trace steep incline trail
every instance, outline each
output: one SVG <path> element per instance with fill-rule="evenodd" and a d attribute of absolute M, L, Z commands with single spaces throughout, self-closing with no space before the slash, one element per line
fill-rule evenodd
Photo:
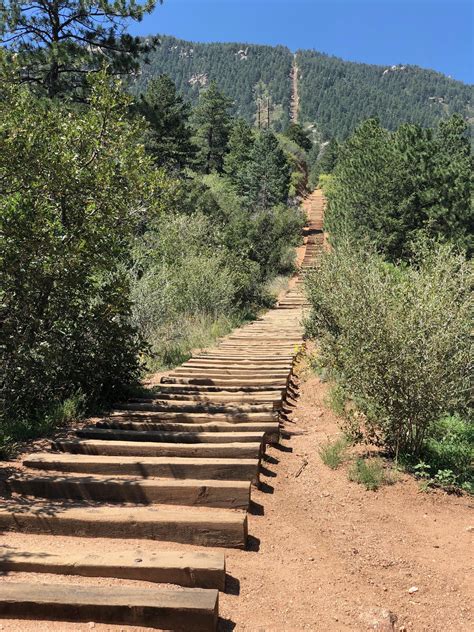
<path fill-rule="evenodd" d="M 248 514 L 264 513 L 264 505 L 251 501 L 252 483 L 261 495 L 273 490 L 269 482 L 279 471 L 270 468 L 275 459 L 266 455 L 267 444 L 279 445 L 281 425 L 296 403 L 298 383 L 293 374 L 294 359 L 303 342 L 302 317 L 306 303 L 302 290 L 302 276 L 321 250 L 323 198 L 318 191 L 305 202 L 308 213 L 301 275 L 295 278 L 277 306 L 253 322 L 234 331 L 211 350 L 197 354 L 164 377 L 151 395 L 119 404 L 111 414 L 56 440 L 25 456 L 20 467 L 5 481 L 5 496 L 0 507 L 0 526 L 2 532 L 0 615 L 8 631 L 53 630 L 57 632 L 88 629 L 82 622 L 92 622 L 97 630 L 119 630 L 121 625 L 179 630 L 215 630 L 218 624 L 218 591 L 234 594 L 243 578 L 226 574 L 223 548 L 244 549 L 244 559 L 259 547 L 259 541 L 248 528 Z M 232 610 L 228 614 L 220 623 L 221 630 L 232 629 Z"/>
<path fill-rule="evenodd" d="M 293 59 L 291 74 L 292 89 L 291 100 L 291 120 L 294 124 L 298 122 L 299 114 L 299 97 L 298 80 L 298 76 L 299 70 L 297 62 L 297 55 L 295 52 Z"/>

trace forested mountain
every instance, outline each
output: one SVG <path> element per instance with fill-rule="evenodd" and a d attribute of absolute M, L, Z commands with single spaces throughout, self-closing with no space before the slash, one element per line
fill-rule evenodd
<path fill-rule="evenodd" d="M 324 140 L 331 137 L 341 139 L 347 137 L 361 121 L 371 116 L 379 117 L 382 125 L 393 130 L 406 121 L 432 127 L 442 117 L 456 112 L 465 117 L 472 116 L 471 102 L 472 87 L 435 71 L 403 65 L 389 67 L 349 62 L 314 51 L 297 51 L 300 105 L 299 123 L 315 126 Z M 149 63 L 143 63 L 134 85 L 135 91 L 142 91 L 151 77 L 164 73 L 171 77 L 184 97 L 195 103 L 201 89 L 214 80 L 222 91 L 232 98 L 235 103 L 233 113 L 255 122 L 259 118 L 266 125 L 269 109 L 273 127 L 278 130 L 285 126 L 290 117 L 292 51 L 282 46 L 276 47 L 235 43 L 218 43 L 204 44 L 188 42 L 167 36 L 161 36 L 161 44 L 149 57 Z"/>
<path fill-rule="evenodd" d="M 299 70 L 300 116 L 301 122 L 315 122 L 324 136 L 342 139 L 348 136 L 362 120 L 376 116 L 387 129 L 393 130 L 405 122 L 414 123 L 427 127 L 434 126 L 438 120 L 444 116 L 456 113 L 466 116 L 473 115 L 469 105 L 472 94 L 472 87 L 434 71 L 412 66 L 401 65 L 388 67 L 350 62 L 313 51 L 299 51 L 297 55 Z"/>
<path fill-rule="evenodd" d="M 164 73 L 170 76 L 175 83 L 179 92 L 187 99 L 195 103 L 201 90 L 215 80 L 222 91 L 234 101 L 233 114 L 238 114 L 256 122 L 258 103 L 261 118 L 267 120 L 269 106 L 270 116 L 277 130 L 288 124 L 291 93 L 289 80 L 292 63 L 292 55 L 288 49 L 282 46 L 257 46 L 234 43 L 224 44 L 218 43 L 204 44 L 188 42 L 167 36 L 160 37 L 160 46 L 148 56 L 149 62 L 144 64 L 134 86 L 135 90 L 142 91 L 150 78 Z"/>

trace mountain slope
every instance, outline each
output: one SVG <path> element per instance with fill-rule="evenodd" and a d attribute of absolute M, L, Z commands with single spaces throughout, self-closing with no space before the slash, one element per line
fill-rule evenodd
<path fill-rule="evenodd" d="M 472 87 L 434 71 L 412 66 L 395 66 L 389 67 L 349 62 L 314 51 L 302 50 L 296 53 L 295 62 L 298 67 L 299 111 L 299 122 L 313 126 L 324 137 L 345 138 L 360 121 L 370 116 L 378 116 L 385 127 L 392 130 L 405 121 L 431 126 L 444 116 L 457 112 L 468 118 L 473 115 L 471 104 Z M 163 35 L 160 46 L 150 56 L 150 63 L 142 65 L 141 73 L 136 78 L 134 89 L 141 92 L 149 78 L 163 73 L 168 74 L 176 83 L 179 91 L 193 103 L 197 100 L 200 90 L 214 80 L 235 102 L 234 112 L 243 116 L 249 121 L 266 123 L 269 116 L 275 129 L 279 130 L 289 122 L 291 109 L 293 52 L 282 46 L 276 47 L 235 43 L 193 43 Z"/>

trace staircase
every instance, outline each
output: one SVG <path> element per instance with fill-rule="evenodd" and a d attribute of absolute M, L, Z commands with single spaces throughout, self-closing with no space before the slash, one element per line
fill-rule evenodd
<path fill-rule="evenodd" d="M 323 198 L 318 190 L 305 201 L 308 218 L 301 272 L 277 306 L 253 322 L 235 330 L 210 351 L 197 354 L 163 378 L 150 396 L 121 403 L 107 416 L 75 432 L 76 437 L 54 440 L 47 451 L 30 453 L 23 461 L 24 469 L 7 480 L 7 496 L 0 505 L 0 529 L 38 535 L 34 547 L 5 550 L 0 556 L 0 573 L 31 573 L 31 581 L 0 581 L 0 617 L 70 621 L 91 621 L 188 631 L 212 631 L 218 627 L 218 592 L 225 590 L 225 551 L 209 551 L 202 547 L 246 548 L 248 536 L 247 513 L 251 499 L 252 485 L 257 485 L 267 443 L 279 442 L 280 421 L 290 409 L 297 394 L 297 383 L 292 373 L 293 360 L 303 342 L 302 313 L 308 305 L 303 292 L 303 277 L 322 250 Z M 83 539 L 79 551 L 55 547 L 53 536 L 72 536 Z M 71 575 L 102 578 L 96 586 L 70 582 Z M 136 586 L 108 585 L 103 578 L 137 580 Z M 139 553 L 133 553 L 123 544 L 127 539 L 144 541 Z M 110 550 L 101 550 L 94 546 L 94 538 L 110 538 Z M 157 551 L 146 550 L 149 540 L 164 542 L 166 547 Z M 41 581 L 42 574 L 57 575 L 57 582 Z M 178 545 L 193 545 L 181 550 Z"/>

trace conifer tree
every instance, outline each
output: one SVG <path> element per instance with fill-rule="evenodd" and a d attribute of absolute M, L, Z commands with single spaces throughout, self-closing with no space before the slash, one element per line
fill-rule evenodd
<path fill-rule="evenodd" d="M 133 0 L 41 0 L 37 2 L 26 2 L 19 0 L 2 0 L 0 4 L 0 42 L 12 54 L 11 59 L 16 61 L 19 81 L 45 89 L 50 96 L 84 87 L 86 74 L 107 64 L 114 73 L 128 73 L 138 67 L 138 57 L 152 49 L 157 42 L 156 38 L 143 39 L 129 35 L 126 31 L 126 23 L 131 20 L 139 21 L 156 7 L 156 0 L 147 0 L 143 3 Z"/>
<path fill-rule="evenodd" d="M 138 110 L 150 124 L 145 136 L 145 146 L 148 152 L 153 156 L 155 163 L 159 166 L 182 168 L 190 164 L 195 153 L 195 149 L 191 141 L 191 130 L 188 123 L 190 114 L 190 107 L 177 92 L 174 82 L 166 75 L 162 75 L 156 79 L 152 79 L 149 83 L 146 92 L 142 95 L 138 104 Z"/>
<path fill-rule="evenodd" d="M 234 122 L 229 138 L 229 151 L 225 157 L 224 163 L 225 171 L 236 190 L 239 195 L 244 194 L 245 178 L 246 171 L 250 160 L 255 138 L 254 133 L 252 128 L 245 119 L 237 118 Z"/>
<path fill-rule="evenodd" d="M 274 134 L 269 129 L 259 133 L 252 149 L 244 178 L 244 188 L 250 207 L 256 209 L 267 209 L 280 203 L 286 202 L 288 198 L 290 182 L 290 167 L 286 156 Z"/>
<path fill-rule="evenodd" d="M 213 171 L 223 172 L 224 157 L 227 152 L 231 121 L 229 112 L 232 102 L 229 98 L 219 91 L 217 84 L 213 80 L 206 91 L 202 92 L 194 112 L 193 120 L 195 128 L 194 141 L 198 148 L 198 161 L 204 171 L 207 175 Z"/>

